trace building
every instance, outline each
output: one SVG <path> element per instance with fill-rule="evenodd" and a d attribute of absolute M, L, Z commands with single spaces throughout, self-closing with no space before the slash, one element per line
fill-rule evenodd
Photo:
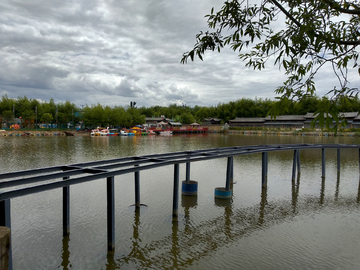
<path fill-rule="evenodd" d="M 215 125 L 219 125 L 221 124 L 221 120 L 223 119 L 208 117 L 210 118 L 206 118 L 202 119 L 204 120 L 204 123 L 202 124 Z"/>
<path fill-rule="evenodd" d="M 250 117 L 240 118 L 236 117 L 235 119 L 229 121 L 230 128 L 231 127 L 263 127 L 265 122 L 265 118 L 261 117 L 256 117 L 252 118 Z"/>
<path fill-rule="evenodd" d="M 264 127 L 275 128 L 303 128 L 305 120 L 306 120 L 304 115 L 280 115 L 275 118 L 270 117 L 272 116 L 267 116 L 265 119 Z"/>
<path fill-rule="evenodd" d="M 229 121 L 230 127 L 253 127 L 276 128 L 311 128 L 311 125 L 317 115 L 313 113 L 308 113 L 305 115 L 280 115 L 275 118 L 270 117 L 272 116 L 262 117 L 236 118 Z M 345 128 L 360 128 L 360 116 L 359 112 L 340 112 L 338 116 L 341 124 L 342 121 L 346 121 Z M 315 128 L 319 128 L 318 121 L 315 122 Z M 332 122 L 335 123 L 335 121 Z"/>

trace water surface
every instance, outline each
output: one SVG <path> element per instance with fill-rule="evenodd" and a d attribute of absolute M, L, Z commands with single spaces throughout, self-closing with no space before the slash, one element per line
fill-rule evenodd
<path fill-rule="evenodd" d="M 141 203 L 145 204 L 137 214 L 134 210 L 134 175 L 126 175 L 115 177 L 116 244 L 114 253 L 107 253 L 106 222 L 106 190 L 105 179 L 72 186 L 70 193 L 70 236 L 62 238 L 62 189 L 11 199 L 13 263 L 14 269 L 219 269 L 227 269 L 358 269 L 360 265 L 360 232 L 358 225 L 360 221 L 359 197 L 359 150 L 341 150 L 341 173 L 338 179 L 336 167 L 336 150 L 326 150 L 326 180 L 321 180 L 321 149 L 301 151 L 301 178 L 293 184 L 291 180 L 293 151 L 269 153 L 268 188 L 261 188 L 261 154 L 234 157 L 234 174 L 233 197 L 230 201 L 214 200 L 214 187 L 225 186 L 226 168 L 226 158 L 195 163 L 191 163 L 191 179 L 199 182 L 198 197 L 180 197 L 178 222 L 172 222 L 173 166 L 141 172 Z M 360 144 L 359 139 L 346 137 L 258 136 L 205 134 L 188 136 L 108 137 L 0 137 L 0 173 L 6 172 L 130 156 L 230 146 L 299 143 L 337 143 Z M 185 165 L 180 165 L 180 180 L 185 179 Z"/>

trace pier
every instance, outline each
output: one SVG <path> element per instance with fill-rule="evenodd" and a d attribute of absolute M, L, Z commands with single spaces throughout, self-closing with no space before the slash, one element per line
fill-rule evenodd
<path fill-rule="evenodd" d="M 173 167 L 173 174 L 169 177 L 173 182 L 172 216 L 175 221 L 178 215 L 180 190 L 183 194 L 189 192 L 188 196 L 196 196 L 197 188 L 188 190 L 180 189 L 180 181 L 179 176 L 180 164 L 186 164 L 186 178 L 182 183 L 191 184 L 191 163 L 221 158 L 227 160 L 226 171 L 223 182 L 219 183 L 219 187 L 215 187 L 215 197 L 224 200 L 228 200 L 228 193 L 231 197 L 231 185 L 233 177 L 233 156 L 261 153 L 261 178 L 262 188 L 267 186 L 268 165 L 269 153 L 276 151 L 293 151 L 293 166 L 289 169 L 290 183 L 295 181 L 296 177 L 301 173 L 300 151 L 310 149 L 321 151 L 322 177 L 325 182 L 326 170 L 325 157 L 327 149 L 337 149 L 337 169 L 339 175 L 340 169 L 341 148 L 348 148 L 360 149 L 360 145 L 330 144 L 290 144 L 288 145 L 273 145 L 245 146 L 218 148 L 160 154 L 128 157 L 123 158 L 82 163 L 0 174 L 0 191 L 0 225 L 11 228 L 11 220 L 10 203 L 12 198 L 23 196 L 54 189 L 62 189 L 63 195 L 63 234 L 68 235 L 70 231 L 70 205 L 69 196 L 72 185 L 100 179 L 106 179 L 107 223 L 107 249 L 112 252 L 115 248 L 115 199 L 114 184 L 121 184 L 121 179 L 116 179 L 115 176 L 133 173 L 135 188 L 134 200 L 136 209 L 140 209 L 140 193 L 141 181 L 140 172 L 146 170 L 156 170 L 156 168 L 166 166 Z"/>

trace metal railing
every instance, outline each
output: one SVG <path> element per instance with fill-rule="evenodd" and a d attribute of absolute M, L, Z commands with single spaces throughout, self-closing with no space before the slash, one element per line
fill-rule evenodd
<path fill-rule="evenodd" d="M 115 236 L 114 183 L 115 176 L 132 173 L 135 175 L 135 207 L 140 208 L 139 177 L 139 172 L 165 166 L 174 165 L 174 183 L 173 206 L 173 216 L 177 217 L 178 209 L 179 164 L 186 163 L 186 182 L 190 177 L 190 163 L 195 162 L 223 158 L 228 158 L 226 178 L 226 188 L 229 189 L 229 184 L 232 177 L 233 167 L 233 157 L 236 156 L 258 153 L 262 153 L 262 185 L 267 186 L 268 156 L 268 152 L 294 150 L 294 156 L 292 174 L 292 178 L 294 181 L 296 172 L 300 173 L 300 158 L 299 151 L 307 149 L 322 149 L 322 177 L 325 178 L 325 149 L 337 149 L 337 164 L 338 174 L 340 171 L 340 148 L 349 148 L 360 149 L 360 145 L 338 144 L 285 144 L 283 145 L 272 145 L 242 146 L 197 150 L 129 157 L 59 166 L 14 172 L 0 174 L 0 226 L 5 226 L 11 228 L 10 205 L 10 200 L 13 198 L 50 190 L 59 188 L 63 188 L 63 235 L 70 233 L 69 217 L 70 205 L 69 194 L 71 185 L 78 184 L 99 179 L 107 178 L 107 229 L 108 251 L 114 250 Z"/>

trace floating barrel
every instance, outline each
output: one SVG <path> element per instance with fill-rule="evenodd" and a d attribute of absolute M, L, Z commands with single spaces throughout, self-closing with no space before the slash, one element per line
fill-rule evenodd
<path fill-rule="evenodd" d="M 191 179 L 188 183 L 185 179 L 183 182 L 182 180 L 182 194 L 185 195 L 191 196 L 193 195 L 197 195 L 198 187 L 198 182 L 196 181 L 192 181 Z"/>
<path fill-rule="evenodd" d="M 231 198 L 232 192 L 231 190 L 228 190 L 224 187 L 219 187 L 215 188 L 215 198 L 222 199 L 229 199 Z"/>

